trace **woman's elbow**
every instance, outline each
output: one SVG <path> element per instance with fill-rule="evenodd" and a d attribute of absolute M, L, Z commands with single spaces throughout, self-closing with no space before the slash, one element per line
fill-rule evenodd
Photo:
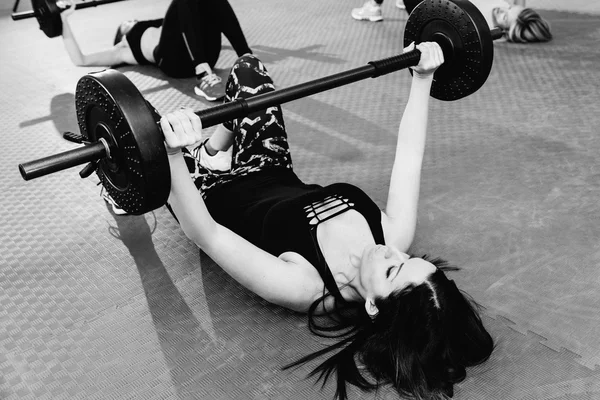
<path fill-rule="evenodd" d="M 79 56 L 75 55 L 71 55 L 71 57 L 70 57 L 73 64 L 78 67 L 85 67 L 90 66 L 89 63 L 89 62 L 85 56 L 86 55 L 81 55 Z"/>
<path fill-rule="evenodd" d="M 202 229 L 198 229 L 193 226 L 188 226 L 187 227 L 185 223 L 181 223 L 181 225 L 183 232 L 189 240 L 190 240 L 206 253 L 210 253 L 212 248 L 216 246 L 219 241 L 218 227 L 216 223 L 209 223 L 202 227 Z"/>
<path fill-rule="evenodd" d="M 208 235 L 199 234 L 198 232 L 189 230 L 183 229 L 185 236 L 191 241 L 199 248 L 205 252 L 206 252 L 211 248 L 213 244 L 211 239 L 206 236 Z"/>

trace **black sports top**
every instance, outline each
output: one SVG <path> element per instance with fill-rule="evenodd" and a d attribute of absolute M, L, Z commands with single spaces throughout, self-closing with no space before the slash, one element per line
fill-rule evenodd
<path fill-rule="evenodd" d="M 128 42 L 134 57 L 139 65 L 148 65 L 153 63 L 145 58 L 141 50 L 141 38 L 143 34 L 149 27 L 157 28 L 163 25 L 163 19 L 162 19 L 149 20 L 136 22 L 129 32 L 127 33 L 126 38 L 127 42 Z"/>
<path fill-rule="evenodd" d="M 255 172 L 237 179 L 211 191 L 205 198 L 206 205 L 214 219 L 257 246 L 277 257 L 283 253 L 289 251 L 298 253 L 308 260 L 318 271 L 328 291 L 337 298 L 341 297 L 338 287 L 321 251 L 316 237 L 317 225 L 352 208 L 364 216 L 377 244 L 384 244 L 384 237 L 381 222 L 381 210 L 360 188 L 344 183 L 338 183 L 326 186 L 304 184 L 291 169 L 278 168 Z M 323 215 L 327 210 L 331 210 L 332 215 Z"/>
<path fill-rule="evenodd" d="M 327 289 L 332 295 L 341 300 L 341 294 L 319 246 L 316 235 L 318 224 L 351 209 L 360 213 L 366 220 L 377 244 L 384 244 L 384 236 L 381 224 L 381 209 L 360 189 L 350 184 L 338 183 L 326 186 L 304 184 L 291 169 L 275 168 L 252 173 L 225 184 L 206 193 L 205 202 L 213 218 L 219 223 L 235 232 L 260 248 L 277 257 L 283 253 L 289 251 L 298 253 L 308 260 L 318 271 Z M 328 210 L 333 210 L 331 215 L 322 215 Z"/>
<path fill-rule="evenodd" d="M 317 226 L 321 223 L 351 209 L 355 210 L 364 216 L 371 230 L 376 244 L 384 244 L 384 237 L 381 221 L 381 209 L 359 188 L 347 183 L 337 183 L 323 187 L 317 187 L 313 186 L 304 193 L 275 203 L 264 216 L 261 241 L 264 249 L 277 256 L 287 251 L 296 252 L 304 257 L 316 267 L 323 280 L 328 291 L 337 298 L 341 297 L 340 293 L 334 278 L 326 262 L 317 240 Z M 326 215 L 329 210 L 332 215 Z"/>

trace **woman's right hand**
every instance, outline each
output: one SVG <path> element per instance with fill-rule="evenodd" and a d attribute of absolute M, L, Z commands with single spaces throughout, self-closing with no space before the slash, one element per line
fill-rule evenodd
<path fill-rule="evenodd" d="M 75 12 L 75 5 L 73 1 L 74 0 L 58 0 L 56 3 L 57 7 L 59 7 L 62 11 L 60 14 L 62 20 L 66 20 L 67 18 Z"/>
<path fill-rule="evenodd" d="M 160 119 L 160 123 L 164 136 L 165 143 L 168 155 L 178 154 L 182 148 L 196 144 L 202 140 L 202 124 L 200 118 L 190 108 L 185 108 L 165 115 Z"/>
<path fill-rule="evenodd" d="M 424 42 L 417 45 L 416 47 L 421 53 L 419 62 L 417 66 L 411 67 L 415 73 L 421 76 L 428 76 L 433 74 L 437 68 L 443 64 L 444 60 L 444 54 L 439 44 L 435 42 Z M 415 47 L 414 42 L 404 49 L 405 52 L 414 50 Z"/>

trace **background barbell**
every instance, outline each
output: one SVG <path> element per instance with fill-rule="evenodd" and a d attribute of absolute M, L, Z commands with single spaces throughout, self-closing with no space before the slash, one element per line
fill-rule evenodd
<path fill-rule="evenodd" d="M 57 0 L 31 0 L 33 10 L 20 12 L 14 12 L 10 15 L 14 21 L 35 17 L 38 21 L 40 29 L 50 38 L 53 38 L 62 35 L 62 21 L 60 15 L 65 9 L 62 8 L 57 5 Z M 94 7 L 105 4 L 118 2 L 124 0 L 91 0 L 73 4 L 76 9 L 82 9 L 92 7 Z"/>

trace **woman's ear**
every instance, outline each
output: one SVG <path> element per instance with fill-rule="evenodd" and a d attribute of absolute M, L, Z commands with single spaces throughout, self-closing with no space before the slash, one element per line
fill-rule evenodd
<path fill-rule="evenodd" d="M 373 298 L 369 297 L 368 297 L 365 302 L 365 308 L 368 315 L 373 319 L 378 315 L 379 311 L 377 307 L 374 302 Z"/>

